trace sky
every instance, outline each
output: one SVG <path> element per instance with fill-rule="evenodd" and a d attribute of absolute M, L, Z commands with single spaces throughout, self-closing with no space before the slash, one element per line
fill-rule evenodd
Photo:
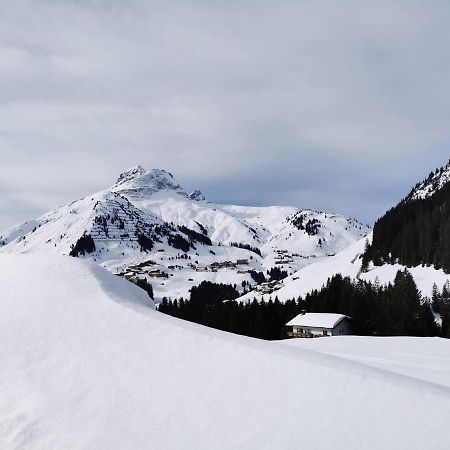
<path fill-rule="evenodd" d="M 345 214 L 370 224 L 408 193 L 412 186 L 449 160 L 450 126 L 450 1 L 381 0 L 374 2 L 351 0 L 242 1 L 196 0 L 175 1 L 105 0 L 1 0 L 0 5 L 0 230 L 113 184 L 120 173 L 135 165 L 169 170 L 187 190 L 200 189 L 210 201 L 250 205 L 290 205 Z"/>

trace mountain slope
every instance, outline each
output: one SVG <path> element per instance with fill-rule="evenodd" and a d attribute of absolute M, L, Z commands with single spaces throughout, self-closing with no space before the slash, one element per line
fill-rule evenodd
<path fill-rule="evenodd" d="M 416 187 L 409 196 L 389 211 L 375 223 L 373 234 L 373 240 L 364 257 L 364 267 L 372 261 L 375 265 L 380 266 L 386 263 L 392 264 L 397 263 L 410 267 L 416 266 L 420 264 L 429 266 L 431 265 L 438 269 L 442 268 L 446 272 L 450 274 L 450 163 L 430 176 L 426 181 Z"/>
<path fill-rule="evenodd" d="M 214 204 L 205 200 L 201 193 L 197 192 L 189 196 L 169 172 L 157 169 L 148 171 L 138 166 L 123 172 L 111 188 L 60 207 L 37 219 L 15 227 L 0 235 L 0 253 L 25 253 L 34 252 L 62 254 L 76 253 L 81 257 L 92 259 L 115 273 L 138 275 L 153 283 L 156 298 L 189 296 L 189 287 L 204 280 L 235 284 L 243 291 L 242 282 L 248 286 L 256 284 L 248 271 L 266 271 L 276 265 L 287 272 L 293 272 L 321 258 L 326 258 L 366 235 L 369 229 L 356 221 L 342 216 L 288 207 L 250 207 Z M 85 248 L 84 240 L 91 244 Z M 210 264 L 220 264 L 215 269 Z"/>
<path fill-rule="evenodd" d="M 366 271 L 362 271 L 362 260 L 367 241 L 371 241 L 371 235 L 369 235 L 334 256 L 317 262 L 301 269 L 284 280 L 284 285 L 274 293 L 268 294 L 252 291 L 238 299 L 242 301 L 250 301 L 255 298 L 267 300 L 276 296 L 281 302 L 290 299 L 296 299 L 300 296 L 304 296 L 312 291 L 321 289 L 333 275 L 339 274 L 352 279 L 361 279 L 376 283 L 387 284 L 393 282 L 398 271 L 403 270 L 407 267 L 400 264 L 385 264 L 381 266 L 370 266 Z M 440 289 L 450 279 L 450 275 L 445 273 L 442 269 L 436 269 L 431 266 L 424 266 L 420 265 L 408 269 L 414 278 L 418 288 L 424 296 L 431 297 L 434 282 Z"/>
<path fill-rule="evenodd" d="M 268 449 L 292 447 L 382 449 L 440 449 L 450 436 L 446 421 L 450 411 L 450 392 L 447 388 L 310 351 L 223 333 L 171 318 L 156 312 L 142 291 L 93 264 L 65 257 L 49 257 L 44 260 L 37 255 L 0 255 L 0 282 L 3 294 L 0 303 L 0 447 L 7 450 L 15 448 L 115 449 Z"/>
<path fill-rule="evenodd" d="M 407 197 L 406 200 L 415 200 L 424 199 L 431 196 L 447 184 L 450 180 L 450 161 L 445 165 L 435 171 L 430 173 L 427 179 L 420 183 L 418 183 Z"/>

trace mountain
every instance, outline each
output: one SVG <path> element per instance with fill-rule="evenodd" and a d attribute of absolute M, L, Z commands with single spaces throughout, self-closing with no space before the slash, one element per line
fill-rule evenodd
<path fill-rule="evenodd" d="M 441 449 L 450 438 L 447 418 L 450 414 L 449 367 L 449 340 L 410 338 L 387 339 L 360 337 L 318 339 L 313 342 L 267 342 L 222 332 L 173 318 L 154 310 L 152 303 L 143 291 L 111 274 L 97 265 L 81 259 L 49 255 L 45 258 L 35 253 L 27 255 L 0 255 L 0 284 L 2 291 L 0 306 L 0 449 L 136 449 L 234 449 L 259 450 L 298 447 L 324 449 L 333 448 L 372 449 Z"/>
<path fill-rule="evenodd" d="M 55 209 L 39 218 L 14 227 L 0 236 L 0 253 L 28 253 L 35 252 L 71 255 L 94 260 L 114 273 L 131 278 L 141 277 L 152 283 L 156 298 L 189 296 L 190 287 L 204 280 L 235 284 L 242 291 L 256 285 L 250 271 L 265 272 L 275 266 L 290 273 L 321 259 L 328 258 L 366 235 L 371 230 L 355 220 L 338 215 L 283 206 L 255 207 L 224 205 L 207 202 L 199 190 L 189 195 L 169 172 L 159 169 L 147 171 L 139 165 L 122 173 L 112 187 Z"/>

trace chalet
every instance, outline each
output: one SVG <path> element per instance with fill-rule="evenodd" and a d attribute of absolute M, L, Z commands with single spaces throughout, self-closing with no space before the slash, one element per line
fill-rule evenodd
<path fill-rule="evenodd" d="M 208 266 L 212 269 L 227 268 L 236 268 L 236 266 L 237 264 L 230 261 L 224 261 L 222 262 L 214 262 Z"/>
<path fill-rule="evenodd" d="M 326 336 L 332 336 L 347 335 L 351 334 L 351 330 L 349 317 L 341 314 L 325 313 L 305 313 L 303 312 L 287 323 L 288 330 L 287 333 L 289 337 L 300 338 L 312 338 Z"/>
<path fill-rule="evenodd" d="M 151 277 L 156 278 L 168 278 L 168 275 L 164 272 L 158 269 L 154 269 L 156 270 L 151 270 L 146 273 Z"/>
<path fill-rule="evenodd" d="M 222 263 L 222 267 L 229 268 L 234 268 L 236 267 L 236 263 L 235 263 L 231 261 L 225 261 Z"/>
<path fill-rule="evenodd" d="M 248 259 L 238 259 L 236 263 L 238 265 L 248 265 L 249 263 Z"/>

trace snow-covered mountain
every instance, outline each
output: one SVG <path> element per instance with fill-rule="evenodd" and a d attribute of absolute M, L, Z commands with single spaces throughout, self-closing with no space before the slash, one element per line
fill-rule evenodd
<path fill-rule="evenodd" d="M 0 448 L 6 450 L 78 449 L 139 450 L 149 449 L 188 450 L 222 449 L 265 450 L 292 448 L 341 449 L 431 450 L 444 448 L 450 437 L 447 421 L 450 413 L 449 362 L 449 340 L 433 338 L 402 338 L 340 337 L 284 343 L 269 342 L 226 333 L 179 320 L 154 310 L 145 292 L 109 273 L 97 265 L 72 257 L 2 254 L 0 258 L 0 342 Z"/>
<path fill-rule="evenodd" d="M 263 271 L 276 266 L 291 273 L 316 261 L 328 258 L 366 235 L 371 230 L 355 220 L 338 215 L 283 206 L 255 207 L 216 204 L 207 201 L 199 190 L 189 195 L 170 173 L 160 169 L 146 170 L 139 165 L 122 173 L 112 187 L 55 209 L 39 218 L 14 227 L 0 235 L 0 253 L 20 253 L 39 252 L 61 254 L 73 254 L 96 261 L 113 272 L 129 276 L 145 276 L 153 283 L 156 298 L 188 296 L 190 287 L 204 280 L 236 284 L 240 288 L 243 282 L 249 286 L 254 283 L 249 270 Z"/>

